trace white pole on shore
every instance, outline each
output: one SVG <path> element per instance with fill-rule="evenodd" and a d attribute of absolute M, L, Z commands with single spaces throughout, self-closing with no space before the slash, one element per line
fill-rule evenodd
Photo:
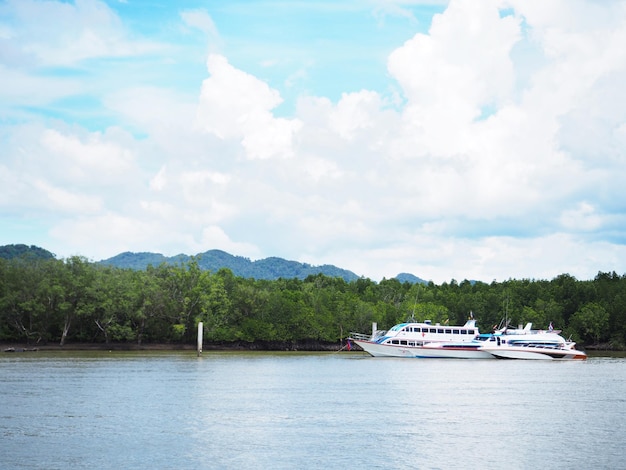
<path fill-rule="evenodd" d="M 203 322 L 199 322 L 198 324 L 197 343 L 197 353 L 198 357 L 200 357 L 202 353 L 203 337 Z"/>

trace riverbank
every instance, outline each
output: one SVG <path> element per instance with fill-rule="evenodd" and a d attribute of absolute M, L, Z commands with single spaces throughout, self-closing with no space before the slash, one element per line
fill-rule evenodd
<path fill-rule="evenodd" d="M 67 343 L 62 346 L 55 344 L 35 344 L 1 343 L 0 351 L 9 352 L 64 351 L 177 351 L 185 350 L 196 351 L 196 344 L 164 343 L 144 343 L 140 344 L 132 343 Z M 346 342 L 336 343 L 329 343 L 314 341 L 286 342 L 274 342 L 260 341 L 258 342 L 233 342 L 203 343 L 203 350 L 210 351 L 230 350 L 237 351 L 338 351 L 346 348 Z"/>

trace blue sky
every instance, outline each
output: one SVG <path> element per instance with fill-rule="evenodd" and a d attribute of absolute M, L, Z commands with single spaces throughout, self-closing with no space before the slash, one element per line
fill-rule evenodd
<path fill-rule="evenodd" d="M 218 249 L 254 259 L 276 256 L 314 264 L 334 264 L 379 281 L 406 271 L 436 282 L 466 279 L 551 278 L 565 272 L 586 280 L 601 271 L 626 272 L 626 90 L 626 1 L 539 0 L 265 1 L 3 0 L 0 9 L 0 244 L 33 243 L 64 257 L 78 254 L 97 261 L 125 251 L 152 251 L 170 255 Z"/>

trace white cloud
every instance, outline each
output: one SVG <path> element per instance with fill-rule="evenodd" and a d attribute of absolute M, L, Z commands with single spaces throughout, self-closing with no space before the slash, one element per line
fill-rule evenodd
<path fill-rule="evenodd" d="M 375 123 L 374 118 L 378 113 L 383 103 L 378 94 L 374 92 L 364 90 L 358 93 L 343 94 L 341 99 L 336 107 L 331 113 L 329 117 L 329 126 L 334 130 L 343 138 L 348 140 L 352 140 L 358 131 L 367 132 L 373 130 Z"/>
<path fill-rule="evenodd" d="M 391 54 L 388 64 L 389 72 L 399 82 L 408 101 L 406 113 L 411 120 L 412 127 L 427 132 L 442 127 L 451 131 L 457 131 L 479 116 L 483 106 L 498 104 L 507 97 L 513 84 L 513 67 L 509 55 L 512 47 L 520 38 L 519 20 L 511 16 L 500 17 L 497 8 L 498 1 L 477 2 L 461 0 L 451 3 L 448 9 L 442 14 L 435 16 L 428 34 L 418 34 Z"/>
<path fill-rule="evenodd" d="M 235 68 L 229 64 L 225 57 L 215 54 L 210 54 L 207 63 L 208 70 L 211 76 L 203 82 L 198 113 L 198 125 L 206 132 L 211 133 L 222 139 L 240 139 L 248 157 L 252 159 L 263 159 L 275 157 L 289 157 L 293 155 L 292 142 L 294 133 L 301 127 L 300 121 L 292 119 L 275 118 L 270 111 L 282 102 L 278 92 L 272 89 L 265 83 L 253 76 Z"/>
<path fill-rule="evenodd" d="M 0 116 L 7 118 L 27 114 L 24 110 L 9 110 L 10 106 L 24 107 L 46 105 L 56 99 L 83 92 L 86 87 L 79 80 L 65 79 L 60 79 L 56 77 L 42 77 L 34 76 L 21 70 L 8 67 L 0 62 L 0 99 L 3 104 L 0 108 Z"/>
<path fill-rule="evenodd" d="M 337 164 L 331 161 L 320 158 L 313 157 L 304 160 L 302 164 L 303 169 L 310 177 L 314 182 L 320 182 L 327 179 L 335 179 L 339 178 L 343 175 L 342 171 L 338 168 Z"/>
<path fill-rule="evenodd" d="M 165 132 L 167 137 L 189 130 L 191 120 L 195 113 L 196 107 L 195 96 L 153 86 L 128 86 L 119 90 L 106 94 L 103 101 L 106 106 L 117 113 L 121 119 L 145 132 L 153 133 L 157 139 L 159 133 Z"/>
<path fill-rule="evenodd" d="M 133 152 L 125 146 L 126 133 L 112 129 L 103 134 L 98 132 L 90 133 L 78 128 L 72 129 L 62 126 L 56 129 L 35 125 L 6 126 L 5 131 L 10 133 L 11 138 L 3 148 L 4 185 L 3 192 L 11 196 L 1 204 L 4 210 L 12 206 L 21 208 L 27 213 L 54 215 L 57 210 L 62 212 L 75 211 L 79 214 L 96 211 L 107 201 L 112 204 L 120 194 L 111 193 L 106 197 L 100 196 L 111 188 L 130 186 L 136 179 L 139 173 Z"/>
<path fill-rule="evenodd" d="M 114 67 L 99 76 L 97 111 L 116 121 L 117 126 L 69 124 L 44 117 L 22 124 L 16 119 L 0 130 L 0 211 L 50 217 L 51 251 L 105 258 L 125 250 L 192 254 L 215 248 L 250 257 L 280 256 L 316 264 L 331 263 L 377 279 L 408 271 L 436 282 L 455 279 L 549 278 L 565 272 L 588 278 L 600 270 L 625 271 L 624 182 L 626 175 L 626 12 L 621 2 L 506 0 L 452 0 L 426 33 L 419 33 L 391 52 L 387 62 L 391 88 L 345 90 L 337 101 L 298 90 L 302 77 L 315 77 L 316 63 L 296 64 L 273 84 L 287 82 L 287 92 L 298 95 L 294 114 L 289 116 L 280 91 L 249 71 L 263 69 L 263 59 L 248 69 L 240 58 L 233 66 L 226 55 L 209 54 L 206 78 L 181 87 L 161 85 Z M 91 57 L 121 57 L 150 51 L 155 42 L 139 40 L 103 2 L 25 2 L 8 2 L 17 22 L 0 30 L 11 56 L 0 71 L 5 106 L 0 111 L 15 118 L 18 107 L 41 107 L 73 92 L 90 93 L 92 85 L 79 76 L 45 78 L 33 75 L 25 64 L 70 64 Z M 218 40 L 213 10 L 182 10 L 181 22 Z M 406 1 L 377 6 L 389 14 L 410 16 L 413 9 Z M 35 26 L 45 16 L 59 20 L 49 32 Z M 103 87 L 106 77 L 128 77 Z M 82 45 L 69 44 L 87 37 Z"/>
<path fill-rule="evenodd" d="M 235 253 L 239 256 L 253 257 L 258 257 L 260 253 L 257 247 L 253 244 L 236 242 L 230 239 L 226 233 L 218 226 L 208 226 L 203 229 L 201 240 L 196 246 L 197 252 L 202 252 L 206 251 L 206 247 L 213 247 L 210 249 L 219 249 L 231 253 Z"/>
<path fill-rule="evenodd" d="M 102 209 L 102 202 L 98 197 L 76 192 L 69 191 L 63 188 L 53 186 L 45 181 L 39 180 L 32 181 L 32 188 L 36 191 L 42 207 L 47 207 L 56 213 L 63 212 L 69 213 L 73 215 L 78 215 L 86 213 L 95 213 Z"/>
<path fill-rule="evenodd" d="M 216 25 L 207 11 L 202 9 L 197 9 L 195 10 L 185 10 L 180 13 L 181 17 L 186 24 L 201 31 L 210 38 L 218 38 L 218 31 Z"/>
<path fill-rule="evenodd" d="M 158 172 L 150 181 L 149 185 L 151 190 L 157 191 L 161 191 L 166 188 L 167 184 L 167 172 L 165 164 Z"/>
<path fill-rule="evenodd" d="M 42 133 L 41 140 L 44 151 L 51 154 L 52 158 L 58 158 L 68 179 L 80 184 L 110 184 L 110 179 L 118 176 L 127 175 L 134 165 L 134 157 L 131 151 L 120 146 L 113 142 L 103 139 L 101 134 L 95 132 L 89 136 L 87 142 L 83 142 L 76 135 L 65 135 L 56 130 L 47 129 Z"/>
<path fill-rule="evenodd" d="M 8 0 L 6 8 L 8 14 L 16 25 L 10 38 L 10 42 L 5 45 L 11 53 L 22 58 L 24 65 L 34 60 L 38 64 L 51 66 L 58 65 L 71 65 L 85 59 L 101 57 L 129 57 L 159 51 L 164 46 L 148 41 L 131 39 L 118 17 L 105 3 L 97 0 L 78 0 L 74 3 L 51 1 L 42 2 L 33 0 Z M 41 27 L 51 24 L 55 27 Z"/>
<path fill-rule="evenodd" d="M 580 202 L 576 208 L 564 211 L 560 217 L 560 221 L 564 228 L 574 232 L 583 231 L 592 231 L 601 228 L 603 224 L 603 219 L 601 215 L 597 214 L 595 209 L 591 204 L 584 202 Z"/>
<path fill-rule="evenodd" d="M 602 241 L 590 241 L 563 233 L 556 233 L 548 236 L 529 238 L 503 237 L 488 237 L 480 239 L 430 237 L 419 235 L 402 243 L 389 243 L 379 248 L 372 248 L 366 251 L 353 247 L 327 252 L 322 261 L 349 268 L 356 272 L 375 272 L 371 275 L 373 279 L 391 278 L 402 272 L 408 272 L 437 283 L 453 280 L 503 281 L 511 278 L 524 279 L 551 279 L 566 272 L 582 279 L 591 279 L 600 271 L 609 271 L 621 265 L 620 260 L 626 253 L 626 247 Z M 305 261 L 316 264 L 320 258 L 316 255 L 304 257 Z"/>
<path fill-rule="evenodd" d="M 149 243 L 149 238 L 161 233 L 160 244 L 168 244 L 169 234 L 161 232 L 163 228 L 159 224 L 112 212 L 103 212 L 99 214 L 87 217 L 72 217 L 59 220 L 52 228 L 50 233 L 59 249 L 60 256 L 69 256 L 75 254 L 80 254 L 96 260 L 104 259 L 124 251 L 148 251 L 152 248 Z M 99 243 L 94 243 L 95 239 Z"/>
<path fill-rule="evenodd" d="M 220 222 L 231 214 L 236 213 L 236 209 L 230 204 L 220 202 L 216 199 L 220 194 L 223 186 L 228 184 L 229 176 L 219 173 L 204 171 L 197 171 L 193 172 L 184 172 L 179 175 L 179 182 L 186 206 L 189 207 L 198 207 L 199 213 L 189 215 L 193 218 L 199 218 L 205 220 L 209 220 L 214 223 Z"/>

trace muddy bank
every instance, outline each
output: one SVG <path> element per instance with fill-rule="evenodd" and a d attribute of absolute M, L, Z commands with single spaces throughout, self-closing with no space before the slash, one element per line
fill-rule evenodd
<path fill-rule="evenodd" d="M 9 352 L 63 351 L 96 351 L 100 350 L 107 351 L 139 351 L 144 350 L 165 351 L 196 350 L 196 344 L 150 343 L 137 344 L 133 343 L 68 343 L 62 346 L 55 344 L 27 344 L 5 343 L 0 346 L 0 351 Z M 203 351 L 312 351 L 337 351 L 346 349 L 346 342 L 328 343 L 316 341 L 282 342 L 277 342 L 260 341 L 251 343 L 239 341 L 235 342 L 203 343 Z"/>

